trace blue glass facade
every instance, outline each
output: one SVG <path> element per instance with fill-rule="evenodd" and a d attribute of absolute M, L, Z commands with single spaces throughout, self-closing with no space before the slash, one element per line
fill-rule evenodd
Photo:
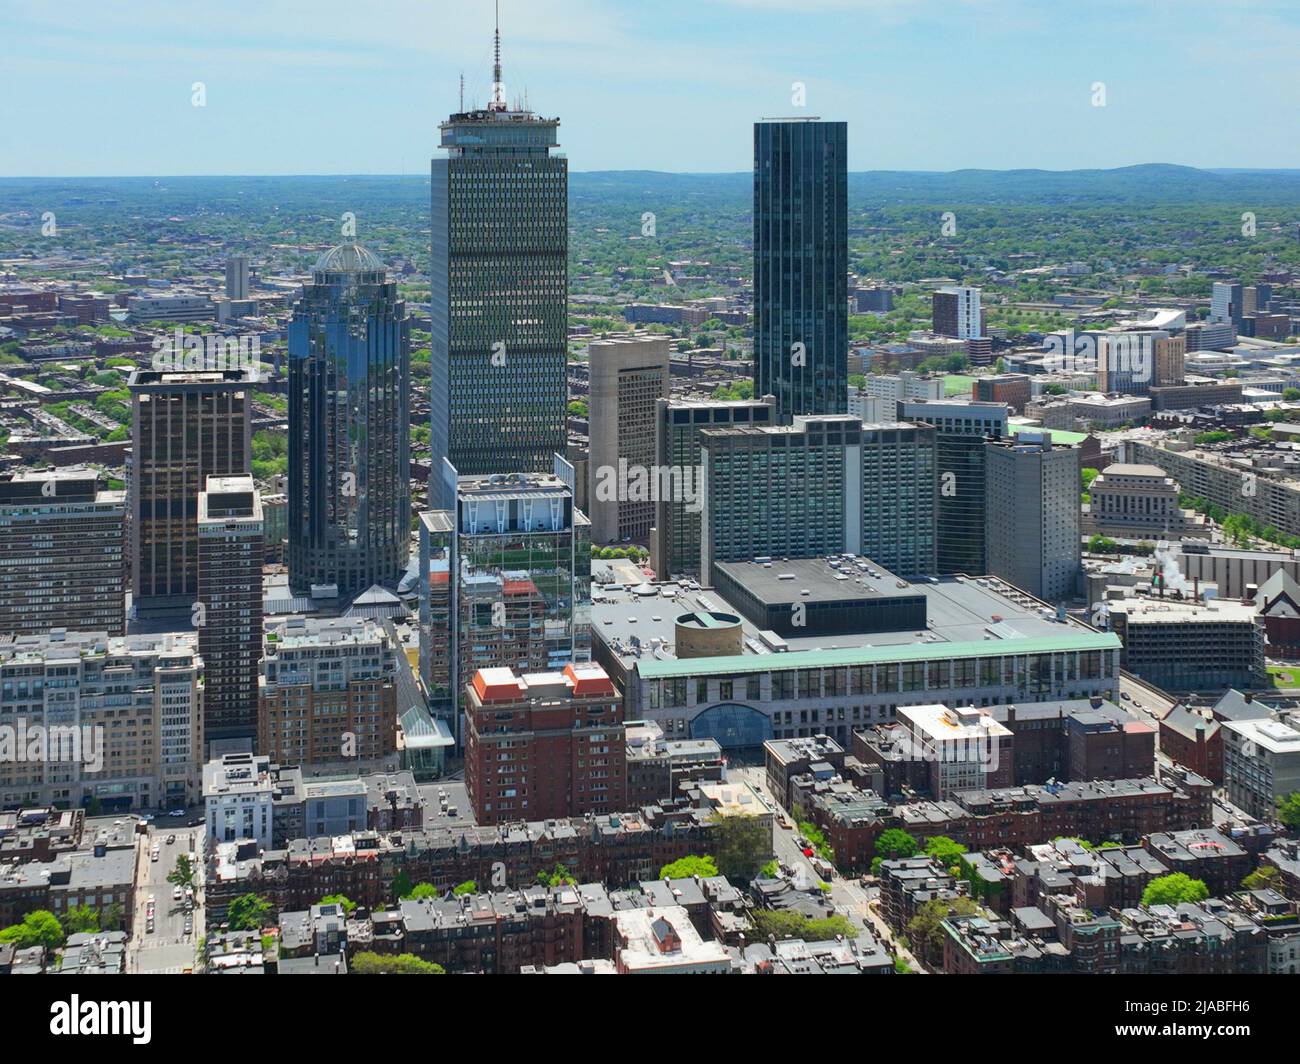
<path fill-rule="evenodd" d="M 307 594 L 313 584 L 336 584 L 341 597 L 349 597 L 377 583 L 395 583 L 408 562 L 410 538 L 409 449 L 409 322 L 404 305 L 381 263 L 364 248 L 346 244 L 323 255 L 304 291 L 289 328 L 288 562 L 292 587 Z"/>
<path fill-rule="evenodd" d="M 847 123 L 793 120 L 755 123 L 754 132 L 753 216 L 755 367 L 755 395 L 774 394 L 778 418 L 787 424 L 794 415 L 847 413 Z"/>

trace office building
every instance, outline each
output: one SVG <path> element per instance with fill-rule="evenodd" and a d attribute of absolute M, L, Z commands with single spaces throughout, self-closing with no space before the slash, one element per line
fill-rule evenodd
<path fill-rule="evenodd" d="M 210 844 L 240 840 L 253 840 L 262 851 L 274 846 L 274 805 L 280 786 L 274 766 L 268 756 L 249 753 L 231 753 L 204 763 L 202 792 L 205 809 L 206 838 Z"/>
<path fill-rule="evenodd" d="M 1050 433 L 1021 433 L 1010 440 L 989 441 L 986 446 L 986 571 L 1046 601 L 1055 602 L 1074 596 L 1081 571 L 1079 450 L 1076 446 L 1053 444 Z"/>
<path fill-rule="evenodd" d="M 673 576 L 696 577 L 700 575 L 700 532 L 703 501 L 701 431 L 712 428 L 767 426 L 773 424 L 774 399 L 769 395 L 761 401 L 704 401 L 663 399 L 656 404 L 655 463 L 659 470 L 669 470 L 669 491 L 660 491 L 655 503 L 654 527 L 650 541 L 651 567 L 662 580 Z"/>
<path fill-rule="evenodd" d="M 985 492 L 985 439 L 999 440 L 1007 434 L 1007 408 L 1005 404 L 958 400 L 915 400 L 899 402 L 897 416 L 901 420 L 932 425 L 936 431 L 936 467 L 938 479 L 938 509 L 936 543 L 937 572 L 979 575 L 987 571 Z"/>
<path fill-rule="evenodd" d="M 939 374 L 925 375 L 902 369 L 898 374 L 868 374 L 860 389 L 851 390 L 848 402 L 848 412 L 865 423 L 894 421 L 897 415 L 897 402 L 907 399 L 942 399 L 944 395 L 944 376 Z"/>
<path fill-rule="evenodd" d="M 556 153 L 559 122 L 507 104 L 502 82 L 499 32 L 492 98 L 486 108 L 454 114 L 440 126 L 443 156 L 432 160 L 431 363 L 432 451 L 435 474 L 445 458 L 464 476 L 551 472 L 553 454 L 565 452 L 566 416 L 568 198 L 566 158 Z M 435 479 L 430 502 L 439 509 L 454 509 L 454 490 Z"/>
<path fill-rule="evenodd" d="M 795 415 L 838 415 L 847 411 L 847 123 L 792 119 L 757 122 L 754 127 L 753 215 L 755 395 L 774 395 L 778 420 L 787 425 Z"/>
<path fill-rule="evenodd" d="M 623 809 L 626 797 L 625 744 L 621 697 L 602 667 L 589 663 L 566 665 L 562 671 L 519 674 L 508 668 L 477 669 L 465 692 L 465 781 L 476 823 L 483 825 L 530 819 L 609 814 Z"/>
<path fill-rule="evenodd" d="M 130 547 L 133 605 L 137 615 L 190 615 L 198 593 L 197 499 L 209 476 L 245 475 L 251 471 L 251 395 L 255 378 L 252 369 L 168 371 L 134 370 L 128 382 L 132 398 L 132 456 L 128 479 Z"/>
<path fill-rule="evenodd" d="M 125 492 L 104 490 L 100 476 L 92 470 L 65 468 L 0 474 L 0 634 L 43 634 L 55 628 L 123 635 L 125 622 Z"/>
<path fill-rule="evenodd" d="M 227 258 L 225 273 L 225 296 L 231 300 L 247 300 L 249 295 L 249 257 L 245 255 L 232 255 Z"/>
<path fill-rule="evenodd" d="M 553 671 L 590 658 L 591 559 L 590 521 L 573 505 L 572 486 L 556 476 L 514 474 L 459 479 L 455 512 L 432 511 L 420 514 L 420 662 L 433 713 L 452 725 L 458 735 L 459 702 L 465 685 L 479 668 L 506 667 L 521 672 Z"/>
<path fill-rule="evenodd" d="M 996 403 L 1007 406 L 1017 415 L 1023 415 L 1031 396 L 1030 378 L 1027 374 L 1015 373 L 1004 373 L 975 377 L 972 397 L 975 401 Z"/>
<path fill-rule="evenodd" d="M 41 806 L 88 807 L 112 812 L 182 807 L 198 800 L 203 752 L 203 666 L 193 634 L 114 637 L 102 632 L 66 632 L 57 629 L 45 635 L 22 636 L 0 647 L 0 720 L 31 740 L 42 735 L 43 758 L 29 761 L 31 743 L 20 740 L 14 748 L 28 756 L 0 759 L 0 807 L 13 808 Z"/>
<path fill-rule="evenodd" d="M 386 630 L 370 618 L 317 619 L 295 616 L 266 622 L 261 665 L 258 752 L 280 763 L 308 766 L 383 761 L 396 751 L 396 649 Z"/>
<path fill-rule="evenodd" d="M 1011 786 L 1014 779 L 1013 733 L 995 719 L 990 710 L 968 707 L 933 704 L 899 707 L 898 720 L 910 739 L 912 757 L 925 763 L 928 769 L 928 791 L 933 798 L 942 800 L 961 790 Z"/>
<path fill-rule="evenodd" d="M 1224 776 L 1230 802 L 1255 817 L 1270 820 L 1276 818 L 1278 802 L 1300 789 L 1300 714 L 1276 712 L 1265 718 L 1225 721 L 1222 726 Z"/>
<path fill-rule="evenodd" d="M 647 542 L 653 525 L 657 497 L 663 491 L 655 454 L 656 404 L 668 399 L 670 343 L 666 337 L 639 337 L 592 341 L 588 347 L 590 375 L 588 493 L 593 543 Z M 670 480 L 667 494 L 674 494 Z"/>
<path fill-rule="evenodd" d="M 1231 323 L 1236 331 L 1240 331 L 1242 318 L 1244 313 L 1243 302 L 1243 286 L 1240 281 L 1220 282 L 1215 281 L 1212 286 L 1210 313 L 1208 321 L 1212 323 Z"/>
<path fill-rule="evenodd" d="M 408 403 L 410 328 L 403 300 L 377 257 L 358 245 L 341 245 L 320 256 L 289 325 L 288 392 L 289 403 L 288 562 L 291 586 L 302 595 L 314 587 L 333 585 L 341 598 L 350 598 L 377 584 L 396 584 L 409 558 L 410 520 Z"/>
<path fill-rule="evenodd" d="M 206 741 L 210 746 L 236 740 L 250 746 L 258 731 L 258 680 L 263 631 L 263 600 L 262 571 L 264 551 L 263 518 L 259 493 L 251 476 L 211 477 L 199 498 L 197 519 L 199 546 L 198 601 L 202 608 L 197 619 L 199 651 L 205 664 L 204 727 Z"/>
<path fill-rule="evenodd" d="M 984 317 L 981 308 L 981 289 L 969 286 L 947 286 L 936 291 L 932 298 L 932 330 L 936 335 L 968 340 L 985 336 Z"/>

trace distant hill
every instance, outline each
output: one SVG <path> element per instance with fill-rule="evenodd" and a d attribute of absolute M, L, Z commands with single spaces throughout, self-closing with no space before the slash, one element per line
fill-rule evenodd
<path fill-rule="evenodd" d="M 1093 203 L 1118 202 L 1241 203 L 1243 211 L 1258 206 L 1300 205 L 1300 170 L 1204 170 L 1186 166 L 1154 163 L 1120 168 L 1059 171 L 1028 169 L 999 171 L 970 169 L 949 172 L 875 171 L 849 173 L 849 195 L 852 206 L 961 203 Z M 702 196 L 748 193 L 752 176 L 747 173 L 713 174 L 677 174 L 647 171 L 591 171 L 571 174 L 571 189 L 575 195 L 610 195 L 644 193 Z"/>

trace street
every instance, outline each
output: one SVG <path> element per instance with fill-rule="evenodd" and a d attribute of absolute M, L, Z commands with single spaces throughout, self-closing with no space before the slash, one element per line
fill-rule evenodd
<path fill-rule="evenodd" d="M 888 926 L 872 907 L 874 888 L 864 888 L 856 878 L 850 879 L 835 873 L 828 881 L 831 887 L 830 897 L 836 912 L 847 917 L 851 922 L 868 927 L 877 939 L 908 964 L 915 973 L 924 974 L 924 970 L 914 956 L 897 942 Z M 821 878 L 795 841 L 798 834 L 797 825 L 785 830 L 776 823 L 773 830 L 774 852 L 779 862 L 794 871 L 796 876 L 806 876 L 806 882 L 813 883 Z M 762 766 L 738 766 L 734 764 L 728 770 L 728 778 L 744 780 L 780 812 L 780 806 L 765 787 L 766 772 Z"/>
<path fill-rule="evenodd" d="M 132 936 L 128 945 L 128 972 L 178 974 L 194 968 L 197 944 L 203 933 L 204 921 L 201 886 L 204 827 L 162 826 L 150 824 L 150 831 L 139 851 L 140 870 L 138 875 Z M 184 900 L 173 899 L 174 886 L 166 881 L 166 876 L 175 868 L 177 857 L 187 853 L 195 869 L 196 898 L 192 918 L 192 931 L 186 935 Z M 155 929 L 152 933 L 147 930 L 147 913 L 150 895 L 154 898 Z M 160 850 L 157 862 L 150 859 L 150 849 L 156 844 Z M 170 844 L 165 840 L 174 833 L 175 841 Z"/>

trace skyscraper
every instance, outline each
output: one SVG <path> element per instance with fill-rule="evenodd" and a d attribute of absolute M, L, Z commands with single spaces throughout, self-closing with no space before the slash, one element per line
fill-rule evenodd
<path fill-rule="evenodd" d="M 506 105 L 497 32 L 493 96 L 487 107 L 454 114 L 440 126 L 444 155 L 431 161 L 432 252 L 431 267 L 431 425 L 434 474 L 446 458 L 462 476 L 551 471 L 554 453 L 565 453 L 567 385 L 567 159 L 556 154 L 559 119 L 540 117 L 523 107 Z M 455 500 L 439 478 L 435 478 L 431 505 L 452 510 Z"/>
<path fill-rule="evenodd" d="M 249 258 L 245 255 L 232 255 L 227 258 L 225 276 L 225 293 L 227 298 L 233 300 L 244 300 L 248 298 L 249 292 Z"/>
<path fill-rule="evenodd" d="M 304 594 L 314 585 L 335 585 L 344 599 L 377 584 L 396 582 L 409 557 L 410 523 L 408 395 L 410 328 L 404 302 L 380 261 L 365 248 L 352 244 L 335 247 L 320 258 L 297 306 L 289 330 L 289 475 L 288 564 L 292 588 Z"/>
<path fill-rule="evenodd" d="M 936 291 L 932 298 L 932 331 L 938 335 L 966 340 L 984 336 L 984 318 L 981 308 L 981 289 L 969 286 L 947 286 Z"/>
<path fill-rule="evenodd" d="M 640 543 L 648 538 L 654 519 L 657 473 L 655 457 L 655 428 L 656 402 L 668 399 L 670 346 L 667 337 L 637 337 L 593 341 L 589 346 L 590 400 L 589 505 L 593 542 L 603 544 L 631 540 Z"/>
<path fill-rule="evenodd" d="M 127 384 L 132 395 L 132 453 L 128 483 L 133 602 L 137 615 L 191 613 L 198 594 L 197 501 L 209 475 L 243 475 L 251 470 L 251 392 L 256 377 L 251 369 L 176 371 L 150 369 L 133 371 Z"/>
<path fill-rule="evenodd" d="M 258 668 L 263 636 L 262 587 L 264 536 L 261 499 L 251 476 L 212 477 L 199 497 L 197 521 L 199 541 L 198 600 L 202 607 L 198 625 L 198 647 L 205 664 L 204 729 L 206 743 L 235 740 L 248 751 L 258 732 Z"/>
<path fill-rule="evenodd" d="M 590 521 L 573 505 L 571 485 L 555 475 L 528 474 L 497 475 L 459 480 L 455 510 L 421 513 L 420 641 L 422 670 L 431 694 L 432 712 L 452 719 L 467 682 L 480 668 L 507 667 L 530 672 L 556 669 L 569 662 L 589 660 L 591 592 Z"/>
<path fill-rule="evenodd" d="M 779 421 L 788 424 L 794 415 L 838 414 L 847 412 L 847 124 L 812 120 L 759 121 L 754 128 L 753 214 L 755 395 L 774 394 Z"/>

